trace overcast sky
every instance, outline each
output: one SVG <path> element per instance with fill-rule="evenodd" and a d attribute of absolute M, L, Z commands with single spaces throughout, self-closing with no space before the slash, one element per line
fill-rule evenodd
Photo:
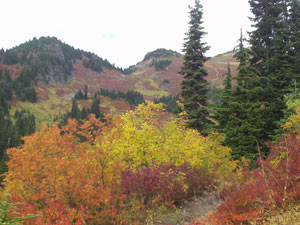
<path fill-rule="evenodd" d="M 185 35 L 188 30 L 189 13 L 188 5 L 194 5 L 194 0 L 0 0 L 1 6 L 0 19 L 1 23 L 0 34 L 0 48 L 9 49 L 35 37 L 46 36 L 54 36 L 66 43 L 83 50 L 92 52 L 121 67 L 126 67 L 142 60 L 145 54 L 158 48 L 166 48 L 181 52 Z M 231 50 L 236 46 L 241 26 L 246 32 L 252 28 L 248 16 L 251 16 L 248 0 L 201 0 L 204 14 L 203 25 L 207 33 L 205 40 L 211 48 L 207 53 L 208 57 Z"/>

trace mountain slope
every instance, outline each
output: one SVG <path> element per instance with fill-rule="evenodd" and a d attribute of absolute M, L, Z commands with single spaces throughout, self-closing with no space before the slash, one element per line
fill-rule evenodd
<path fill-rule="evenodd" d="M 68 45 L 53 37 L 43 37 L 25 43 L 6 51 L 0 51 L 0 69 L 9 71 L 12 77 L 13 83 L 26 81 L 26 88 L 34 88 L 37 96 L 37 103 L 30 103 L 19 98 L 18 94 L 14 94 L 13 98 L 10 102 L 12 114 L 17 109 L 26 108 L 35 113 L 39 121 L 52 121 L 53 117 L 61 115 L 71 109 L 71 100 L 76 92 L 83 89 L 87 84 L 89 93 L 96 93 L 100 88 L 126 92 L 129 90 L 137 91 L 143 94 L 145 99 L 152 100 L 163 96 L 176 95 L 180 92 L 182 77 L 179 73 L 183 63 L 183 56 L 175 51 L 163 49 L 158 49 L 152 52 L 147 53 L 142 61 L 126 69 L 120 69 L 94 54 L 76 49 Z M 220 88 L 224 78 L 223 75 L 227 70 L 227 65 L 230 61 L 233 75 L 236 74 L 237 63 L 232 57 L 234 53 L 228 53 L 211 58 L 205 65 L 208 71 L 207 79 L 210 81 L 212 87 Z M 118 112 L 126 110 L 130 108 L 128 103 L 119 99 L 114 101 L 107 97 L 100 97 L 101 107 L 102 112 Z M 90 107 L 92 100 L 78 101 L 80 107 Z"/>

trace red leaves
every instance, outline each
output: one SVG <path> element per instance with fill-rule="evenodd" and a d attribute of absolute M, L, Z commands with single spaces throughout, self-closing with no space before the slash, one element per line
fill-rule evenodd
<path fill-rule="evenodd" d="M 142 168 L 135 172 L 128 170 L 122 172 L 121 190 L 128 195 L 137 195 L 145 204 L 148 208 L 152 207 L 153 201 L 160 202 L 170 205 L 176 203 L 180 203 L 196 194 L 201 194 L 205 190 L 212 188 L 213 182 L 212 178 L 204 171 L 194 168 L 192 168 L 186 164 L 177 167 L 172 164 L 149 168 Z"/>
<path fill-rule="evenodd" d="M 300 134 L 291 132 L 289 135 L 285 135 L 278 139 L 276 144 L 270 144 L 271 149 L 269 157 L 264 161 L 260 159 L 260 169 L 253 171 L 252 176 L 249 181 L 245 183 L 238 189 L 234 188 L 230 194 L 227 193 L 228 197 L 225 203 L 220 206 L 214 216 L 212 224 L 248 224 L 249 221 L 254 221 L 263 220 L 264 212 L 271 211 L 294 200 L 299 199 L 300 195 L 300 163 Z"/>

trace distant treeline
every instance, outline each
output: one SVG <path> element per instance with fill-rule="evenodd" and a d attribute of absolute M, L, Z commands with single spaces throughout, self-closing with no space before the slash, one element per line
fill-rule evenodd
<path fill-rule="evenodd" d="M 121 98 L 128 102 L 131 106 L 132 105 L 136 106 L 145 102 L 145 101 L 142 94 L 136 91 L 128 90 L 130 91 L 124 92 L 118 91 L 105 89 L 101 89 L 98 93 L 99 95 L 106 96 L 112 99 L 119 99 Z M 179 110 L 177 102 L 178 100 L 178 95 L 176 96 L 164 96 L 158 99 L 153 100 L 156 103 L 163 103 L 165 106 L 167 111 L 173 113 L 178 113 Z"/>
<path fill-rule="evenodd" d="M 168 59 L 164 60 L 152 59 L 152 64 L 151 62 L 150 67 L 154 66 L 156 71 L 158 71 L 165 70 L 172 62 L 173 61 Z"/>
<path fill-rule="evenodd" d="M 170 112 L 171 113 L 177 114 L 179 111 L 179 107 L 177 103 L 178 99 L 179 101 L 179 96 L 177 95 L 175 96 L 164 96 L 158 99 L 155 99 L 154 102 L 157 103 L 163 103 L 165 105 L 166 111 Z"/>
<path fill-rule="evenodd" d="M 12 100 L 12 96 L 14 91 L 18 100 L 25 101 L 36 102 L 37 100 L 37 96 L 35 90 L 32 86 L 30 80 L 30 73 L 28 70 L 24 70 L 19 77 L 14 80 L 12 79 L 9 71 L 8 70 L 4 71 L 0 70 L 0 87 L 1 85 L 0 94 L 0 109 L 4 111 L 4 112 L 8 112 L 8 104 L 7 102 Z"/>
<path fill-rule="evenodd" d="M 143 95 L 140 93 L 139 92 L 130 90 L 126 92 L 122 92 L 120 91 L 116 92 L 115 90 L 101 89 L 98 92 L 99 95 L 106 96 L 112 99 L 123 99 L 133 106 L 136 106 L 140 104 L 145 102 Z"/>
<path fill-rule="evenodd" d="M 102 121 L 104 117 L 103 113 L 100 112 L 100 99 L 97 93 L 93 96 L 92 100 L 92 104 L 90 109 L 86 109 L 84 108 L 80 109 L 78 106 L 77 99 L 73 98 L 72 101 L 72 105 L 70 111 L 62 115 L 54 118 L 54 121 L 59 122 L 59 126 L 63 126 L 67 124 L 69 118 L 75 119 L 80 123 L 81 123 L 87 119 L 90 114 L 93 114 L 97 117 L 95 118 L 100 118 Z M 84 100 L 86 99 L 81 99 Z"/>
<path fill-rule="evenodd" d="M 169 58 L 173 56 L 179 57 L 181 55 L 177 52 L 172 50 L 169 50 L 161 48 L 159 49 L 158 49 L 154 51 L 147 53 L 144 58 L 143 61 L 149 60 L 155 58 Z"/>
<path fill-rule="evenodd" d="M 24 110 L 19 111 L 17 110 L 12 118 L 9 117 L 8 112 L 3 112 L 5 111 L 0 110 L 0 175 L 8 170 L 5 163 L 8 159 L 6 152 L 6 148 L 16 147 L 22 143 L 21 137 L 29 135 L 35 132 L 35 116 L 28 111 Z M 2 182 L 2 178 L 0 178 L 0 183 Z"/>

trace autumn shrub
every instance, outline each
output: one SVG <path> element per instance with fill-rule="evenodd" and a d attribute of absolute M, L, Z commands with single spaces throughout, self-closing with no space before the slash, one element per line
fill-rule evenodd
<path fill-rule="evenodd" d="M 146 208 L 151 208 L 154 204 L 163 203 L 170 206 L 174 204 L 179 204 L 196 195 L 199 195 L 206 191 L 213 189 L 213 179 L 204 171 L 195 168 L 191 168 L 187 163 L 180 166 L 176 166 L 172 163 L 167 165 L 162 165 L 158 167 L 146 168 L 141 168 L 137 171 L 127 170 L 122 172 L 121 190 L 128 195 L 136 195 L 146 206 Z"/>
<path fill-rule="evenodd" d="M 12 148 L 7 151 L 10 158 L 8 165 L 9 170 L 5 175 L 5 185 L 7 193 L 25 203 L 27 209 L 42 215 L 41 219 L 37 219 L 31 224 L 129 224 L 133 223 L 138 224 L 138 220 L 147 220 L 147 215 L 142 214 L 142 210 L 148 203 L 157 201 L 166 204 L 173 202 L 180 202 L 193 194 L 199 194 L 204 190 L 230 174 L 236 167 L 236 163 L 230 160 L 230 149 L 221 145 L 223 138 L 217 134 L 213 134 L 208 137 L 201 136 L 197 131 L 185 128 L 185 121 L 179 119 L 163 121 L 163 105 L 149 102 L 138 106 L 136 110 L 122 115 L 115 116 L 104 124 L 92 115 L 81 125 L 75 120 L 69 120 L 68 124 L 61 128 L 55 123 L 50 127 L 44 126 L 41 130 L 30 136 L 23 138 L 24 144 L 19 148 Z M 128 193 L 136 193 L 136 198 L 133 194 L 128 201 Z"/>
<path fill-rule="evenodd" d="M 279 208 L 284 208 L 291 203 L 299 201 L 300 197 L 300 183 L 299 178 L 300 170 L 300 166 L 299 162 L 300 158 L 300 134 L 291 130 L 289 133 L 279 138 L 275 144 L 270 144 L 270 154 L 266 160 L 259 158 L 258 163 L 260 168 L 252 172 L 252 177 L 240 187 L 232 192 L 224 203 L 218 209 L 212 220 L 211 224 L 248 224 L 252 221 L 263 223 L 269 215 L 277 212 Z"/>
<path fill-rule="evenodd" d="M 69 218 L 72 223 L 84 223 L 79 221 L 86 221 L 90 224 L 108 224 L 107 219 L 113 222 L 116 209 L 114 205 L 110 206 L 123 196 L 114 193 L 113 187 L 119 183 L 120 166 L 113 164 L 106 170 L 101 163 L 103 161 L 101 153 L 93 152 L 90 151 L 94 137 L 91 132 L 96 133 L 94 126 L 102 126 L 101 122 L 92 117 L 84 125 L 80 125 L 75 121 L 69 121 L 69 124 L 61 129 L 55 124 L 51 127 L 45 127 L 31 136 L 24 138 L 24 145 L 19 149 L 14 148 L 9 150 L 10 160 L 8 163 L 9 170 L 6 175 L 5 180 L 6 191 L 15 197 L 19 197 L 22 202 L 30 204 L 34 206 L 37 212 L 42 212 L 43 220 L 40 224 L 44 224 L 49 220 L 54 224 L 67 224 L 65 217 Z M 86 137 L 87 142 L 81 142 L 79 138 L 83 136 Z M 60 203 L 60 207 L 56 206 Z"/>
<path fill-rule="evenodd" d="M 177 166 L 187 163 L 193 168 L 204 169 L 212 176 L 218 179 L 228 176 L 236 167 L 236 163 L 230 160 L 230 148 L 222 146 L 223 137 L 218 134 L 212 134 L 207 137 L 203 137 L 195 130 L 185 128 L 185 122 L 179 118 L 169 121 L 164 121 L 160 119 L 164 109 L 162 104 L 155 104 L 150 102 L 139 105 L 135 111 L 131 111 L 119 117 L 114 119 L 114 127 L 107 130 L 97 139 L 96 148 L 112 156 L 111 160 L 116 159 L 134 170 L 142 168 L 167 164 L 173 164 Z"/>

